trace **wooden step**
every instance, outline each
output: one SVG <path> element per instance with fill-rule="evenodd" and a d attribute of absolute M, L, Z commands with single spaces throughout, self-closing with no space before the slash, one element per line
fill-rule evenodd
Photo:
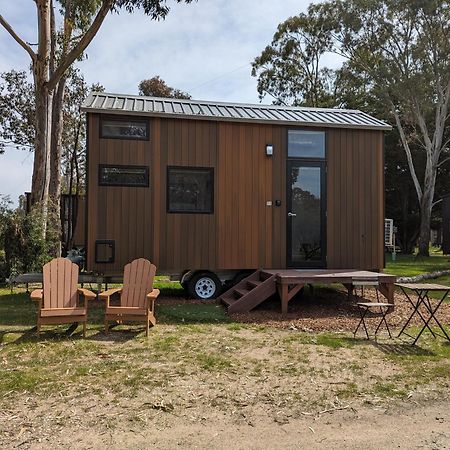
<path fill-rule="evenodd" d="M 239 301 L 234 297 L 222 297 L 224 296 L 220 297 L 220 300 L 228 306 L 234 305 L 233 304 L 237 301 Z"/>
<path fill-rule="evenodd" d="M 240 288 L 238 289 L 234 288 L 233 292 L 238 295 L 238 298 L 240 298 L 244 296 L 250 292 L 250 290 Z"/>
<path fill-rule="evenodd" d="M 259 277 L 260 275 L 260 280 L 264 281 L 265 280 L 270 278 L 274 275 L 273 274 L 266 272 L 262 271 L 258 271 L 260 272 Z"/>
<path fill-rule="evenodd" d="M 250 311 L 271 296 L 276 293 L 276 275 L 258 270 L 242 280 L 219 297 L 220 300 L 227 305 L 229 313 L 233 313 L 246 312 Z"/>

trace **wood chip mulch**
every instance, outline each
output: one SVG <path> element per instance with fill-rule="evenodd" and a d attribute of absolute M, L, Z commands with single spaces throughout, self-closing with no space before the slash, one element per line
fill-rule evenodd
<path fill-rule="evenodd" d="M 280 312 L 280 301 L 276 298 L 269 299 L 256 309 L 248 313 L 238 314 L 232 314 L 232 319 L 237 322 L 263 324 L 279 328 L 289 328 L 304 331 L 319 331 L 346 332 L 354 330 L 360 319 L 358 308 L 356 303 L 362 301 L 377 301 L 375 289 L 366 289 L 364 293 L 364 300 L 359 296 L 350 300 L 348 299 L 347 292 L 329 289 L 317 289 L 310 293 L 296 296 L 290 301 L 288 313 L 283 317 Z M 393 329 L 400 329 L 408 319 L 414 309 L 402 293 L 395 292 L 395 309 L 387 315 L 388 324 Z M 444 302 L 438 312 L 437 317 L 442 325 L 450 325 L 450 304 Z M 366 322 L 369 327 L 376 327 L 381 317 L 379 314 L 372 314 L 368 312 Z M 422 322 L 419 316 L 415 315 L 409 324 L 413 326 L 421 326 Z M 385 298 L 379 293 L 380 302 L 386 302 Z M 436 305 L 436 300 L 432 300 L 432 304 Z M 432 327 L 437 324 L 432 322 Z M 428 317 L 424 311 L 424 317 Z"/>

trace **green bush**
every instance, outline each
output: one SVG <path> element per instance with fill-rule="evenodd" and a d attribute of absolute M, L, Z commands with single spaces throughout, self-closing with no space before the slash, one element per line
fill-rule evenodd
<path fill-rule="evenodd" d="M 45 263 L 50 260 L 55 253 L 55 249 L 58 245 L 57 234 L 52 231 L 52 222 L 49 218 L 45 231 L 42 209 L 37 204 L 32 208 L 30 212 L 26 214 L 22 209 L 11 209 L 9 199 L 4 198 L 0 200 L 0 283 L 8 277 L 21 273 L 40 271 Z M 1 256 L 3 252 L 3 259 Z"/>

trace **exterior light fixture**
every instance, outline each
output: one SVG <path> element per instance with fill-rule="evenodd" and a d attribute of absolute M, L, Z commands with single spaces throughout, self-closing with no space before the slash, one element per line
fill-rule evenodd
<path fill-rule="evenodd" d="M 266 155 L 269 156 L 273 156 L 273 145 L 269 144 L 271 145 L 266 145 Z"/>

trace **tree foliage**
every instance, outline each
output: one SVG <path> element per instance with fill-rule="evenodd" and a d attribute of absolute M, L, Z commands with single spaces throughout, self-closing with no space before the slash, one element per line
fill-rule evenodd
<path fill-rule="evenodd" d="M 4 152 L 6 146 L 10 146 L 27 150 L 32 150 L 34 145 L 35 135 L 35 107 L 33 85 L 28 80 L 26 72 L 22 71 L 11 70 L 0 74 L 0 153 Z"/>
<path fill-rule="evenodd" d="M 141 81 L 138 86 L 140 95 L 158 97 L 168 98 L 187 99 L 191 99 L 191 95 L 187 93 L 176 88 L 171 87 L 167 85 L 165 81 L 158 76 L 155 76 L 151 78 Z"/>
<path fill-rule="evenodd" d="M 305 14 L 301 14 L 288 19 L 279 25 L 272 41 L 254 61 L 252 65 L 252 75 L 258 77 L 258 91 L 261 99 L 268 94 L 274 98 L 277 104 L 307 105 L 316 107 L 334 104 L 331 86 L 334 82 L 334 72 L 325 67 L 321 66 L 321 58 L 327 52 L 331 51 L 332 41 L 330 34 L 323 22 L 317 20 L 313 21 Z"/>

